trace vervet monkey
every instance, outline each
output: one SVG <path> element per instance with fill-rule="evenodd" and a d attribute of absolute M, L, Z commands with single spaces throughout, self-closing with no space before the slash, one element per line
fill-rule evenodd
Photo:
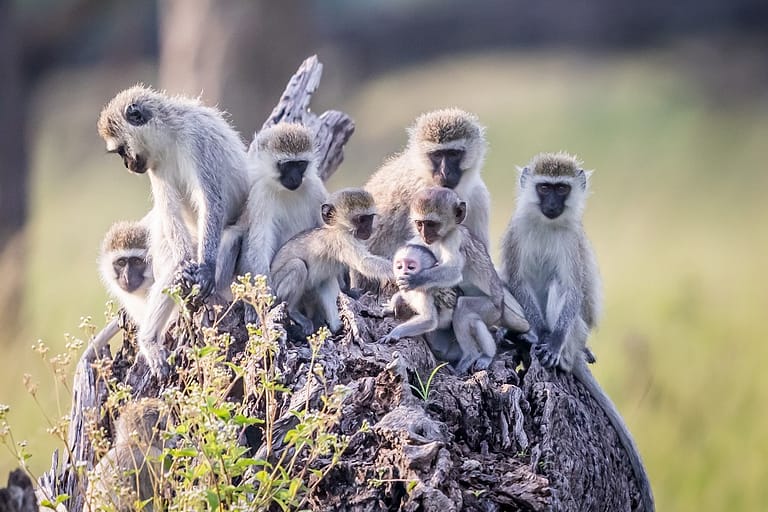
<path fill-rule="evenodd" d="M 287 302 L 289 313 L 306 334 L 312 333 L 315 327 L 309 317 L 314 315 L 317 322 L 326 322 L 331 332 L 338 332 L 341 327 L 337 306 L 337 299 L 340 292 L 338 278 L 341 273 L 352 269 L 372 280 L 384 282 L 394 281 L 390 260 L 370 254 L 365 243 L 373 233 L 374 201 L 370 194 L 362 189 L 348 188 L 335 192 L 321 207 L 323 226 L 302 233 L 289 240 L 277 253 L 272 262 L 270 272 L 274 291 L 279 300 Z"/>
<path fill-rule="evenodd" d="M 426 289 L 459 286 L 463 294 L 458 298 L 453 318 L 462 320 L 453 324 L 455 332 L 464 353 L 456 368 L 463 373 L 473 366 L 481 370 L 489 365 L 496 350 L 496 343 L 487 326 L 500 325 L 519 333 L 529 331 L 529 325 L 522 312 L 522 308 L 504 287 L 494 267 L 486 246 L 462 225 L 467 213 L 467 204 L 452 190 L 442 187 L 430 187 L 416 194 L 411 205 L 411 218 L 421 241 L 431 249 L 439 261 L 438 265 L 416 274 L 402 276 L 396 281 L 401 290 Z M 474 346 L 481 348 L 473 353 L 469 349 Z"/>
<path fill-rule="evenodd" d="M 132 173 L 149 175 L 154 202 L 150 227 L 150 251 L 155 281 L 149 291 L 146 316 L 139 323 L 139 348 L 155 375 L 166 376 L 169 371 L 162 335 L 175 309 L 172 299 L 161 292 L 173 283 L 176 271 L 184 261 L 194 260 L 194 271 L 189 272 L 200 286 L 200 299 L 209 296 L 215 289 L 216 263 L 223 231 L 227 225 L 234 224 L 242 211 L 248 188 L 245 147 L 239 136 L 218 110 L 204 106 L 197 100 L 178 96 L 171 97 L 143 86 L 135 86 L 120 93 L 109 102 L 99 115 L 98 128 L 109 152 L 118 154 Z"/>
<path fill-rule="evenodd" d="M 411 337 L 421 335 L 439 329 L 450 328 L 454 308 L 459 294 L 454 287 L 425 290 L 400 290 L 393 295 L 384 311 L 386 315 L 391 315 L 398 319 L 406 320 L 397 326 L 385 337 L 385 341 L 395 341 L 403 337 Z M 430 249 L 422 245 L 408 244 L 397 250 L 393 258 L 392 266 L 395 279 L 400 277 L 419 273 L 438 264 L 438 260 Z"/>
<path fill-rule="evenodd" d="M 322 225 L 321 207 L 329 194 L 318 174 L 313 134 L 301 124 L 280 123 L 259 131 L 249 150 L 249 169 L 251 186 L 245 210 L 239 222 L 245 233 L 242 250 L 236 272 L 241 275 L 248 273 L 268 276 L 272 259 L 280 247 L 297 234 Z M 257 319 L 252 308 L 246 306 L 246 323 L 255 323 Z"/>
<path fill-rule="evenodd" d="M 119 303 L 133 322 L 137 322 L 144 318 L 148 291 L 154 281 L 151 261 L 149 257 L 149 229 L 144 223 L 132 221 L 123 221 L 113 224 L 107 233 L 102 243 L 99 261 L 99 267 L 102 280 L 110 293 Z"/>
<path fill-rule="evenodd" d="M 168 414 L 163 403 L 157 399 L 144 398 L 138 401 L 127 403 L 122 409 L 119 416 L 115 422 L 112 448 L 105 454 L 94 468 L 93 476 L 88 483 L 84 508 L 86 512 L 113 508 L 121 512 L 136 511 L 136 502 L 150 500 L 142 510 L 154 511 L 153 499 L 158 492 L 162 479 L 162 463 L 160 459 L 166 444 L 162 432 L 167 428 Z"/>
<path fill-rule="evenodd" d="M 408 145 L 403 152 L 389 159 L 369 179 L 364 188 L 375 198 L 377 210 L 380 216 L 380 225 L 370 240 L 369 247 L 372 253 L 391 258 L 396 250 L 414 236 L 413 227 L 409 217 L 409 209 L 415 194 L 430 186 L 443 186 L 454 190 L 469 206 L 465 224 L 469 231 L 487 247 L 489 243 L 489 221 L 490 195 L 480 175 L 487 147 L 483 127 L 479 125 L 476 116 L 458 109 L 444 109 L 427 113 L 418 117 L 409 131 Z M 369 288 L 368 283 L 363 283 L 365 288 Z"/>
<path fill-rule="evenodd" d="M 591 329 L 596 325 L 602 302 L 597 264 L 582 224 L 591 171 L 585 171 L 580 161 L 567 153 L 546 153 L 535 156 L 529 164 L 520 170 L 520 188 L 516 210 L 503 237 L 501 276 L 511 288 L 515 290 L 538 341 L 532 348 L 543 366 L 571 372 L 588 390 L 608 416 L 629 456 L 646 511 L 655 510 L 649 482 L 634 442 L 615 407 L 596 381 L 587 367 L 586 341 Z"/>

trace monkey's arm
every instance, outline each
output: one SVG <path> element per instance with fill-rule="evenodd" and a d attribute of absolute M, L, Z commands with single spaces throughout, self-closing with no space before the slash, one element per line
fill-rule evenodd
<path fill-rule="evenodd" d="M 204 299 L 212 293 L 215 287 L 215 277 L 218 253 L 226 220 L 226 211 L 221 200 L 221 190 L 204 190 L 205 200 L 203 204 L 198 205 L 198 236 L 197 259 L 199 267 L 197 274 L 197 282 L 200 287 L 200 297 Z"/>
<path fill-rule="evenodd" d="M 382 257 L 370 254 L 366 248 L 351 247 L 342 253 L 342 262 L 366 277 L 385 283 L 394 281 L 394 275 L 392 269 L 392 265 L 390 261 Z"/>
<path fill-rule="evenodd" d="M 490 195 L 486 186 L 480 179 L 478 185 L 471 188 L 466 200 L 471 207 L 468 216 L 464 223 L 469 230 L 486 248 L 490 247 L 489 220 L 489 215 Z"/>
<path fill-rule="evenodd" d="M 536 346 L 537 354 L 542 364 L 546 367 L 562 366 L 567 370 L 573 362 L 569 360 L 568 354 L 581 351 L 584 347 L 566 347 L 566 336 L 577 318 L 582 306 L 581 295 L 578 290 L 560 285 L 557 281 L 553 281 L 548 290 L 548 296 L 546 308 L 546 313 L 549 330 Z M 575 336 L 570 336 L 569 339 L 574 340 Z M 566 357 L 561 357 L 567 352 Z"/>
<path fill-rule="evenodd" d="M 395 307 L 401 310 L 407 308 L 412 310 L 413 314 L 409 319 L 397 326 L 385 337 L 385 341 L 395 341 L 403 337 L 411 337 L 420 335 L 435 330 L 438 326 L 438 312 L 432 294 L 428 292 L 407 294 L 410 301 L 403 296 L 402 292 L 397 292 L 396 297 L 400 298 Z"/>

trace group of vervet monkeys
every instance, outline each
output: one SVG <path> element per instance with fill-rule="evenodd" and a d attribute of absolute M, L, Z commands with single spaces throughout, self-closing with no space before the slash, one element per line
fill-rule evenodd
<path fill-rule="evenodd" d="M 590 178 L 577 159 L 565 153 L 540 154 L 520 171 L 517 208 L 502 239 L 500 272 L 496 270 L 488 253 L 490 196 L 480 174 L 486 150 L 484 130 L 473 115 L 453 108 L 420 115 L 411 129 L 406 149 L 385 162 L 362 188 L 343 189 L 329 195 L 318 175 L 313 133 L 302 125 L 281 123 L 259 132 L 249 149 L 219 111 L 192 99 L 170 96 L 139 85 L 119 93 L 102 111 L 97 126 L 109 152 L 119 154 L 127 170 L 150 178 L 154 207 L 141 221 L 115 224 L 104 239 L 100 263 L 103 280 L 137 326 L 139 350 L 157 376 L 166 376 L 169 370 L 163 334 L 174 318 L 175 304 L 162 290 L 172 285 L 179 272 L 199 287 L 199 297 L 225 297 L 235 274 L 264 274 L 278 299 L 286 302 L 291 318 L 307 335 L 325 323 L 333 333 L 341 329 L 337 301 L 343 282 L 363 291 L 394 284 L 398 289 L 384 311 L 402 321 L 386 337 L 391 340 L 424 334 L 436 356 L 453 362 L 458 372 L 488 367 L 497 350 L 491 328 L 502 327 L 533 344 L 533 351 L 544 366 L 571 372 L 587 387 L 609 417 L 632 459 L 646 511 L 654 507 L 649 485 L 632 440 L 617 411 L 591 376 L 586 362 L 595 362 L 585 342 L 598 316 L 601 300 L 597 266 L 581 223 Z M 258 322 L 254 312 L 245 308 L 245 321 Z"/>

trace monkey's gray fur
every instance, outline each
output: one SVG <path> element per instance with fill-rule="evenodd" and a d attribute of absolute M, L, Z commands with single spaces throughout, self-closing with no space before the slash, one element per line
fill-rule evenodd
<path fill-rule="evenodd" d="M 108 151 L 119 154 L 130 172 L 149 175 L 154 202 L 150 230 L 150 253 L 156 280 L 148 295 L 147 313 L 139 325 L 139 349 L 156 375 L 165 376 L 169 371 L 163 339 L 163 334 L 175 309 L 172 299 L 161 292 L 173 283 L 175 272 L 184 261 L 192 260 L 196 262 L 193 274 L 200 286 L 200 297 L 205 298 L 215 290 L 216 265 L 222 234 L 226 226 L 234 223 L 242 211 L 248 188 L 245 147 L 239 136 L 218 110 L 204 106 L 197 100 L 181 97 L 171 97 L 143 86 L 135 86 L 120 93 L 108 103 L 101 113 L 98 123 L 99 133 L 105 141 Z"/>
<path fill-rule="evenodd" d="M 458 109 L 443 109 L 420 115 L 409 130 L 408 144 L 403 152 L 390 158 L 371 176 L 364 188 L 374 196 L 380 217 L 380 225 L 370 242 L 370 251 L 391 259 L 396 250 L 412 238 L 414 233 L 409 217 L 409 209 L 414 195 L 425 188 L 433 186 L 450 186 L 470 206 L 465 223 L 470 232 L 487 246 L 489 239 L 489 219 L 490 195 L 480 175 L 487 147 L 483 129 L 475 116 Z M 443 159 L 431 159 L 430 154 L 442 152 L 458 152 Z M 444 170 L 439 172 L 441 162 Z"/>
<path fill-rule="evenodd" d="M 238 265 L 238 274 L 242 275 L 247 272 L 269 276 L 270 264 L 277 251 L 290 239 L 302 232 L 322 225 L 321 206 L 328 196 L 327 191 L 319 176 L 313 136 L 307 128 L 299 124 L 279 123 L 258 133 L 249 150 L 249 170 L 251 186 L 245 210 L 239 223 L 245 231 L 242 251 Z M 255 324 L 256 316 L 252 309 L 246 308 L 246 322 Z"/>
<path fill-rule="evenodd" d="M 168 414 L 165 405 L 158 399 L 145 398 L 138 401 L 125 404 L 115 422 L 113 446 L 97 464 L 88 483 L 84 508 L 85 512 L 101 510 L 105 507 L 112 508 L 120 512 L 136 511 L 135 501 L 150 500 L 141 510 L 154 511 L 153 498 L 159 490 L 162 479 L 162 465 L 160 460 L 164 447 L 163 431 L 167 428 Z"/>
<path fill-rule="evenodd" d="M 582 225 L 582 217 L 585 206 L 590 172 L 583 170 L 579 161 L 566 153 L 538 154 L 527 166 L 520 170 L 520 190 L 516 210 L 503 237 L 501 275 L 520 301 L 538 341 L 532 349 L 545 367 L 556 367 L 573 373 L 605 412 L 617 433 L 629 457 L 641 495 L 643 510 L 655 510 L 649 481 L 633 439 L 615 407 L 594 378 L 587 365 L 586 341 L 591 329 L 596 325 L 602 302 L 597 264 Z"/>
<path fill-rule="evenodd" d="M 272 262 L 270 271 L 275 294 L 281 300 L 287 302 L 290 315 L 302 328 L 306 335 L 317 327 L 309 317 L 315 317 L 316 323 L 325 322 L 332 332 L 337 332 L 341 327 L 337 306 L 337 299 L 340 292 L 338 278 L 341 273 L 352 269 L 372 280 L 387 282 L 394 280 L 390 261 L 370 253 L 365 242 L 373 231 L 374 200 L 364 189 L 349 189 L 336 191 L 321 208 L 323 226 L 302 233 L 289 240 L 277 253 Z"/>
<path fill-rule="evenodd" d="M 485 245 L 470 232 L 462 223 L 467 213 L 467 205 L 453 190 L 442 187 L 431 187 L 416 193 L 411 205 L 411 218 L 419 234 L 419 242 L 427 245 L 438 259 L 440 264 L 419 273 L 398 278 L 398 286 L 403 290 L 442 288 L 459 285 L 463 295 L 459 297 L 453 315 L 457 341 L 461 347 L 463 355 L 456 368 L 460 372 L 467 371 L 472 365 L 482 369 L 489 365 L 496 351 L 496 341 L 487 329 L 492 325 L 502 325 L 516 332 L 525 332 L 530 329 L 522 313 L 522 309 L 504 287 L 494 267 Z"/>

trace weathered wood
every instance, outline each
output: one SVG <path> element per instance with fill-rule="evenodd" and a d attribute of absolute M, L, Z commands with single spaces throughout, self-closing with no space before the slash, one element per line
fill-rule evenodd
<path fill-rule="evenodd" d="M 277 105 L 265 122 L 262 129 L 283 121 L 303 124 L 314 131 L 316 139 L 316 150 L 318 157 L 318 169 L 320 177 L 325 181 L 334 173 L 343 160 L 343 148 L 355 130 L 354 122 L 347 114 L 337 111 L 327 111 L 319 116 L 311 112 L 309 105 L 313 94 L 318 90 L 323 68 L 316 56 L 311 56 L 304 61 L 290 80 Z"/>

